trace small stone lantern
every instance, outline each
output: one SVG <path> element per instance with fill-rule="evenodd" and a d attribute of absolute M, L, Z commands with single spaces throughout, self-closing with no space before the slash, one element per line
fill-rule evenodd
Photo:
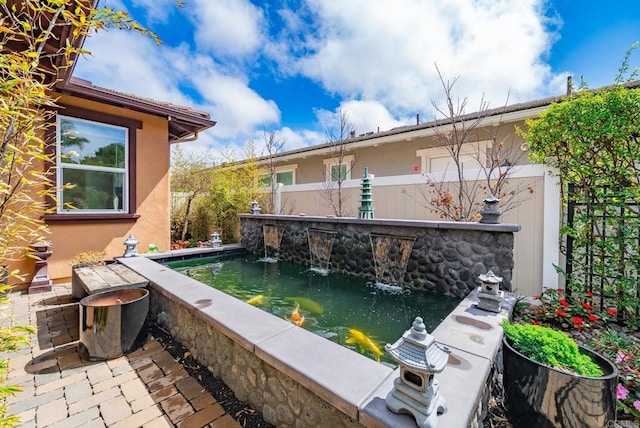
<path fill-rule="evenodd" d="M 477 306 L 479 309 L 499 313 L 501 309 L 501 303 L 503 298 L 504 292 L 499 290 L 499 286 L 503 279 L 502 277 L 497 277 L 490 269 L 486 274 L 482 274 L 478 276 L 482 284 L 478 289 L 478 294 L 479 302 Z"/>
<path fill-rule="evenodd" d="M 220 247 L 222 242 L 220 238 L 220 236 L 218 232 L 213 232 L 211 235 L 211 239 L 210 241 L 211 247 L 215 248 L 219 248 Z"/>
<path fill-rule="evenodd" d="M 44 292 L 52 290 L 52 282 L 48 275 L 48 263 L 47 259 L 52 255 L 53 251 L 48 247 L 52 247 L 52 243 L 42 242 L 38 242 L 29 246 L 33 251 L 33 255 L 35 259 L 35 269 L 33 278 L 28 288 L 28 294 Z"/>
<path fill-rule="evenodd" d="M 401 338 L 391 345 L 387 344 L 385 349 L 392 359 L 400 365 L 400 376 L 394 382 L 394 387 L 386 397 L 386 405 L 393 413 L 407 413 L 413 415 L 419 428 L 433 428 L 437 426 L 437 415 L 443 413 L 447 407 L 445 398 L 439 393 L 439 381 L 434 379 L 434 375 L 445 369 L 450 351 L 447 347 L 438 345 L 433 337 L 427 333 L 425 325 L 421 317 L 416 317 L 410 330 L 406 331 Z"/>
<path fill-rule="evenodd" d="M 260 214 L 261 210 L 261 207 L 260 207 L 258 202 L 257 201 L 253 201 L 251 204 L 251 208 L 250 213 L 254 215 L 256 215 Z"/>
<path fill-rule="evenodd" d="M 139 255 L 137 248 L 138 243 L 140 242 L 132 235 L 134 234 L 130 234 L 128 238 L 123 242 L 126 248 L 123 257 L 135 257 Z"/>
<path fill-rule="evenodd" d="M 502 212 L 498 209 L 498 205 L 501 200 L 492 194 L 484 200 L 485 205 L 481 211 L 480 209 L 481 220 L 480 218 L 479 223 L 490 224 L 499 224 L 499 218 Z"/>

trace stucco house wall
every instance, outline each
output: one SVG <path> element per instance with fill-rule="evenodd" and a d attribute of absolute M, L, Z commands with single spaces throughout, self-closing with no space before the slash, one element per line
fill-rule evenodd
<path fill-rule="evenodd" d="M 141 121 L 143 128 L 136 130 L 136 207 L 131 210 L 140 216 L 136 219 L 122 220 L 82 220 L 71 222 L 49 222 L 50 234 L 47 239 L 54 243 L 53 254 L 49 260 L 50 276 L 57 281 L 64 281 L 71 277 L 71 258 L 78 253 L 88 251 L 104 251 L 108 259 L 122 255 L 124 251 L 123 241 L 132 233 L 140 242 L 139 248 L 143 251 L 149 243 L 154 243 L 164 250 L 169 248 L 169 167 L 170 146 L 168 140 L 168 127 L 166 118 L 131 111 L 69 96 L 63 96 L 58 103 L 62 106 L 73 106 Z"/>
<path fill-rule="evenodd" d="M 49 277 L 56 283 L 69 281 L 71 274 L 71 258 L 82 252 L 104 252 L 106 260 L 123 255 L 125 247 L 122 242 L 132 233 L 140 242 L 139 249 L 144 252 L 150 243 L 154 243 L 161 249 L 170 249 L 170 179 L 169 175 L 171 143 L 179 139 L 170 133 L 168 116 L 153 111 L 154 100 L 143 100 L 152 113 L 133 109 L 129 106 L 114 105 L 65 93 L 61 93 L 58 100 L 58 114 L 82 118 L 96 116 L 95 122 L 105 123 L 98 118 L 107 117 L 117 120 L 132 121 L 138 124 L 135 130 L 135 153 L 128 154 L 135 157 L 135 164 L 130 166 L 130 174 L 135 174 L 135 189 L 129 188 L 131 194 L 135 193 L 135 205 L 129 207 L 129 214 L 100 215 L 96 218 L 89 215 L 48 214 L 44 218 L 50 232 L 42 237 L 52 244 L 53 255 L 48 259 Z M 27 288 L 34 274 L 34 260 L 25 253 L 24 257 L 10 265 L 10 269 L 19 269 L 22 277 L 11 282 L 15 289 Z M 215 123 L 200 112 L 193 115 L 194 129 L 205 129 Z M 50 148 L 49 153 L 54 154 L 55 131 L 46 137 Z M 171 106 L 184 114 L 187 108 L 157 103 L 164 108 Z M 132 95 L 118 94 L 133 101 L 141 100 Z M 41 164 L 43 171 L 48 167 Z"/>

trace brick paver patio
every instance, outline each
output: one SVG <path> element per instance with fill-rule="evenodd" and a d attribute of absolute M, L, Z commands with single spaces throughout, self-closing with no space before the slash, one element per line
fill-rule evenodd
<path fill-rule="evenodd" d="M 31 336 L 31 345 L 8 355 L 10 369 L 8 383 L 22 387 L 23 391 L 7 399 L 8 413 L 21 417 L 20 427 L 190 427 L 203 427 L 228 428 L 241 426 L 222 407 L 154 338 L 150 337 L 143 347 L 125 356 L 104 362 L 87 362 L 80 359 L 77 350 L 79 316 L 77 303 L 71 297 L 71 285 L 55 285 L 53 291 L 38 294 L 12 293 L 11 304 L 1 309 L 2 319 L 0 325 L 32 325 L 37 331 Z"/>

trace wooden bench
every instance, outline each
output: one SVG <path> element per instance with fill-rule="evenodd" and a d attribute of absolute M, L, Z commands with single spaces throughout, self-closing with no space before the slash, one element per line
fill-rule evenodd
<path fill-rule="evenodd" d="M 128 288 L 136 288 L 148 286 L 148 280 L 122 264 L 115 263 L 105 265 L 89 266 L 72 268 L 72 298 L 82 299 L 88 295 L 103 291 Z"/>

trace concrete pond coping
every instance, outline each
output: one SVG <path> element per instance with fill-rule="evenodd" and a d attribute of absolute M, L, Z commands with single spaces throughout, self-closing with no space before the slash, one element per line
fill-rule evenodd
<path fill-rule="evenodd" d="M 281 319 L 193 279 L 187 277 L 153 260 L 177 260 L 172 256 L 187 257 L 187 252 L 147 254 L 143 257 L 118 258 L 118 261 L 149 280 L 152 294 L 178 305 L 215 330 L 220 332 L 262 361 L 292 379 L 353 420 L 366 427 L 416 427 L 413 416 L 393 414 L 386 407 L 385 398 L 393 387 L 393 382 L 399 375 L 399 369 L 379 363 Z M 497 354 L 500 348 L 503 334 L 500 322 L 510 316 L 515 299 L 513 293 L 507 293 L 500 313 L 490 313 L 478 309 L 476 292 L 471 292 L 443 321 L 431 334 L 439 344 L 446 346 L 451 350 L 449 361 L 443 372 L 436 375 L 440 383 L 440 391 L 447 401 L 448 410 L 437 418 L 441 427 L 466 427 L 481 423 L 482 406 Z M 189 256 L 223 254 L 219 249 L 192 249 Z M 230 252 L 238 251 L 238 247 L 229 246 Z M 181 343 L 189 349 L 191 344 Z"/>
<path fill-rule="evenodd" d="M 492 224 L 473 222 L 440 221 L 424 220 L 398 219 L 361 219 L 354 217 L 314 216 L 308 216 L 304 214 L 295 215 L 253 214 L 239 214 L 239 218 L 271 220 L 278 220 L 290 222 L 313 222 L 326 223 L 349 224 L 362 224 L 364 223 L 377 226 L 390 226 L 413 227 L 424 229 L 440 229 L 463 230 L 485 231 L 492 232 L 517 232 L 521 230 L 521 224 L 504 223 Z"/>

